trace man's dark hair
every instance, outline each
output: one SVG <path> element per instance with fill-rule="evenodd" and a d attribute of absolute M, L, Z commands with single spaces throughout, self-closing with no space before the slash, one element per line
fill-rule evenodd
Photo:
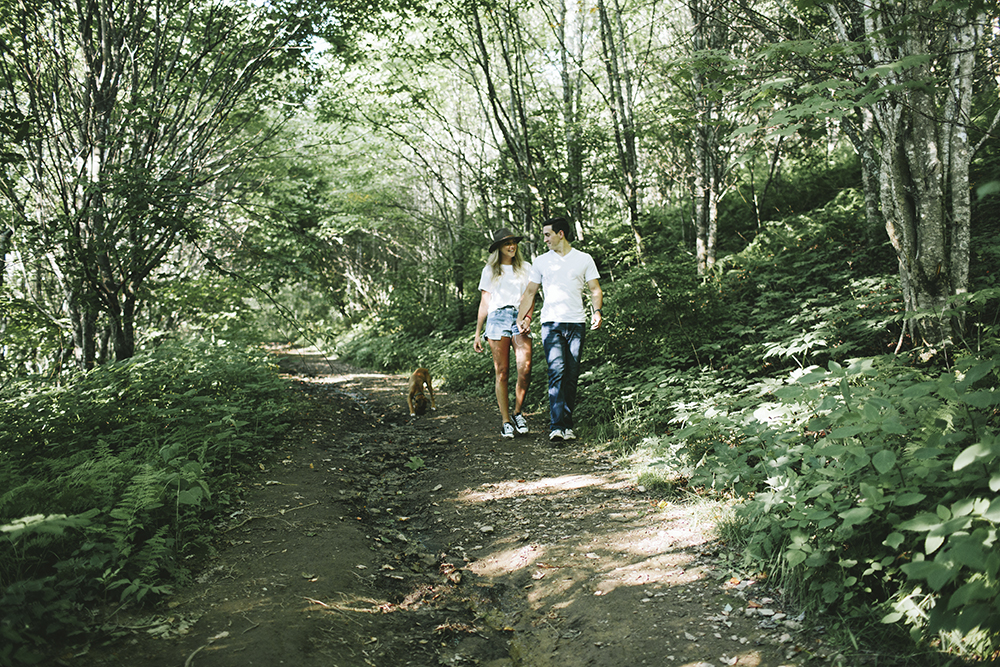
<path fill-rule="evenodd" d="M 553 233 L 563 232 L 567 241 L 572 241 L 572 228 L 567 218 L 563 217 L 554 217 L 544 221 L 543 226 L 551 226 Z"/>

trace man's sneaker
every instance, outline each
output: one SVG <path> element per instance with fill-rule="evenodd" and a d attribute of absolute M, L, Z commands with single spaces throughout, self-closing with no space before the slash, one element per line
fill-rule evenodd
<path fill-rule="evenodd" d="M 504 438 L 514 438 L 514 426 L 509 422 L 503 422 L 501 430 L 501 436 Z"/>
<path fill-rule="evenodd" d="M 560 441 L 564 440 L 564 434 L 562 430 L 558 429 L 554 429 L 550 432 L 549 437 L 550 441 Z"/>
<path fill-rule="evenodd" d="M 576 440 L 576 435 L 572 429 L 567 428 L 563 432 L 563 436 L 562 436 L 564 440 Z"/>
<path fill-rule="evenodd" d="M 522 414 L 514 414 L 513 417 L 513 424 L 516 431 L 520 434 L 527 434 L 529 431 L 529 429 L 525 419 Z"/>

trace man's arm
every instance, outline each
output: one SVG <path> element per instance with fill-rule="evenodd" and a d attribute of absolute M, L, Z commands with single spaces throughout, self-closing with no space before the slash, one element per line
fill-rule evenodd
<path fill-rule="evenodd" d="M 529 322 L 524 321 L 527 317 L 529 319 L 533 310 L 535 298 L 540 285 L 534 282 L 529 282 L 523 292 L 519 306 L 517 320 L 519 330 L 524 331 L 529 331 Z"/>
<path fill-rule="evenodd" d="M 599 329 L 603 320 L 601 310 L 603 302 L 603 293 L 598 279 L 593 279 L 587 282 L 591 293 L 591 304 L 594 310 L 592 317 L 591 329 Z"/>

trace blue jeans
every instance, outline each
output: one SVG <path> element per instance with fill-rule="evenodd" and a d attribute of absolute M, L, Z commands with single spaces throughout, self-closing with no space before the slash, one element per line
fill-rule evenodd
<path fill-rule="evenodd" d="M 573 427 L 573 410 L 575 406 L 582 348 L 586 325 L 578 323 L 544 322 L 542 326 L 542 335 L 548 370 L 548 393 L 550 409 L 550 431 L 556 429 L 563 430 Z"/>

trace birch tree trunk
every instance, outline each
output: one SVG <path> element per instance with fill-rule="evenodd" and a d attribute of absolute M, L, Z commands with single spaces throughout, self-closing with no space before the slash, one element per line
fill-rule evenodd
<path fill-rule="evenodd" d="M 864 111 L 871 117 L 873 133 L 855 131 L 851 136 L 863 159 L 873 158 L 877 175 L 880 212 L 898 260 L 901 287 L 907 315 L 911 316 L 905 325 L 914 342 L 934 351 L 947 346 L 963 323 L 948 307 L 949 298 L 968 290 L 970 221 L 969 167 L 973 154 L 968 132 L 973 91 L 973 68 L 985 15 L 976 15 L 970 6 L 957 3 L 944 5 L 930 0 L 918 0 L 905 6 L 879 0 L 873 3 L 838 2 L 825 5 L 840 41 L 856 41 L 859 30 L 866 37 L 867 51 L 855 61 L 856 75 L 870 81 L 874 100 Z M 891 43 L 884 36 L 895 35 Z"/>
<path fill-rule="evenodd" d="M 560 49 L 560 77 L 562 88 L 562 118 L 564 126 L 567 176 L 566 183 L 571 199 L 566 202 L 569 219 L 577 225 L 578 237 L 582 231 L 584 190 L 583 166 L 584 162 L 581 127 L 582 66 L 584 43 L 583 34 L 584 30 L 582 14 L 576 4 L 568 5 L 565 0 L 559 0 L 555 9 L 556 18 L 553 27 Z"/>
<path fill-rule="evenodd" d="M 642 233 L 639 225 L 638 174 L 638 164 L 633 107 L 633 84 L 621 11 L 617 0 L 613 0 L 613 14 L 609 13 L 605 0 L 597 0 L 603 56 L 608 79 L 608 104 L 610 109 L 620 172 L 620 188 L 628 213 L 629 225 L 633 235 L 637 259 L 642 263 L 644 255 Z"/>
<path fill-rule="evenodd" d="M 694 158 L 692 181 L 693 216 L 695 235 L 697 272 L 700 276 L 707 273 L 715 266 L 718 223 L 718 204 L 723 188 L 723 160 L 718 133 L 718 123 L 721 115 L 718 103 L 710 90 L 710 85 L 702 69 L 694 68 L 692 78 L 692 85 L 696 118 L 692 138 Z M 712 14 L 713 8 L 703 6 L 701 0 L 692 0 L 688 5 L 692 21 L 692 47 L 695 53 L 722 47 L 725 41 L 725 30 Z"/>

